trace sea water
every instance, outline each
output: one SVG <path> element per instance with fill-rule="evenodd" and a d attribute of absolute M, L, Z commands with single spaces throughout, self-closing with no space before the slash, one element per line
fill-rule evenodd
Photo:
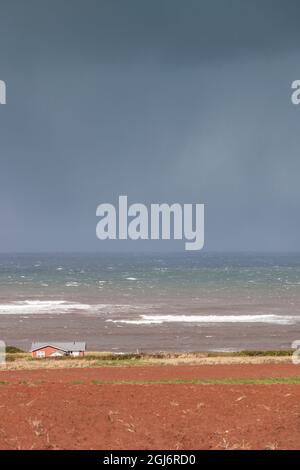
<path fill-rule="evenodd" d="M 216 254 L 183 252 L 172 254 L 153 253 L 139 254 L 0 254 L 0 339 L 26 346 L 36 339 L 80 339 L 90 342 L 92 348 L 121 351 L 136 350 L 199 350 L 286 347 L 294 340 L 300 338 L 300 254 Z"/>

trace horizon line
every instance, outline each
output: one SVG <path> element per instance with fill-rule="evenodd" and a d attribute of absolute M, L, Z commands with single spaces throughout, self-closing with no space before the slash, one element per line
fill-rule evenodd
<path fill-rule="evenodd" d="M 144 250 L 139 251 L 129 250 L 117 251 L 113 250 L 109 251 L 83 250 L 70 250 L 66 251 L 60 250 L 53 250 L 49 251 L 45 250 L 31 251 L 23 251 L 0 251 L 0 256 L 3 255 L 51 255 L 59 254 L 70 255 L 78 254 L 85 255 L 127 255 L 157 254 L 161 255 L 184 254 L 189 256 L 207 254 L 236 254 L 271 255 L 300 255 L 300 251 L 261 250 L 202 250 L 190 252 L 183 250 L 172 250 L 168 251 L 154 250 Z"/>

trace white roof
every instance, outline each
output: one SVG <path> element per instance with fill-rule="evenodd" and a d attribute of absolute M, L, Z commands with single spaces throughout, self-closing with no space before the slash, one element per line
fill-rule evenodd
<path fill-rule="evenodd" d="M 84 342 L 77 342 L 73 341 L 75 342 L 36 342 L 32 343 L 30 351 L 31 352 L 36 351 L 34 350 L 42 349 L 48 346 L 67 352 L 75 351 L 76 352 L 81 351 L 85 351 L 86 347 L 86 343 Z"/>

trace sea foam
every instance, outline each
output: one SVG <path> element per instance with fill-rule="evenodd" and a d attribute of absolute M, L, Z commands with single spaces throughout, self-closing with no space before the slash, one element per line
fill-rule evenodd
<path fill-rule="evenodd" d="M 76 311 L 86 314 L 97 315 L 109 314 L 110 315 L 123 313 L 126 314 L 147 309 L 150 307 L 146 305 L 116 304 L 109 304 L 105 303 L 99 304 L 88 304 L 63 300 L 25 300 L 23 301 L 15 301 L 10 303 L 0 304 L 0 314 L 6 314 L 25 315 L 29 314 L 33 315 L 44 314 L 61 314 Z"/>
<path fill-rule="evenodd" d="M 37 314 L 50 313 L 48 314 L 57 313 L 66 313 L 70 311 L 79 310 L 86 310 L 90 308 L 90 306 L 85 304 L 75 302 L 71 302 L 58 300 L 49 300 L 45 301 L 35 300 L 26 300 L 24 301 L 18 301 L 10 303 L 4 304 L 0 304 L 0 314 Z"/>
<path fill-rule="evenodd" d="M 122 323 L 136 325 L 145 325 L 169 323 L 202 323 L 200 324 L 209 323 L 266 323 L 284 325 L 293 324 L 300 321 L 300 316 L 293 316 L 269 314 L 258 314 L 254 315 L 142 315 L 137 319 L 126 319 L 106 320 L 116 323 Z"/>

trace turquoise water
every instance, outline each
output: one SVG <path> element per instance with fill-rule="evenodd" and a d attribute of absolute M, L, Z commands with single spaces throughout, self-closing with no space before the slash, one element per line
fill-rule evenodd
<path fill-rule="evenodd" d="M 194 311 L 207 307 L 232 308 L 237 304 L 251 305 L 253 309 L 264 313 L 263 306 L 267 308 L 273 305 L 275 310 L 279 305 L 284 309 L 284 313 L 298 313 L 297 306 L 300 296 L 300 255 L 237 255 L 185 254 L 171 255 L 152 254 L 142 255 L 0 255 L 0 310 L 3 303 L 26 300 L 52 301 L 57 300 L 75 301 L 90 304 L 113 303 L 132 303 L 160 304 L 163 311 L 172 312 L 172 308 L 184 312 L 190 308 Z M 184 309 L 180 310 L 183 303 Z"/>

